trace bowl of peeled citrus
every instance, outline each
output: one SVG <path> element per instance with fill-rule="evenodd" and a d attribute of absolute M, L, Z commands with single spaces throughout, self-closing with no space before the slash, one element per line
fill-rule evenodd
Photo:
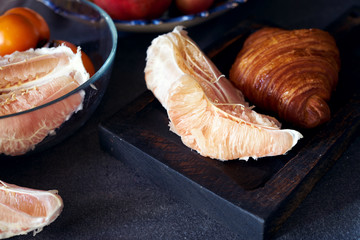
<path fill-rule="evenodd" d="M 74 1 L 68 0 L 1 0 L 0 9 L 0 155 L 13 156 L 28 154 L 46 149 L 60 142 L 73 133 L 85 123 L 93 113 L 101 101 L 109 81 L 116 51 L 117 41 L 117 30 L 112 20 L 106 12 L 91 2 L 83 0 Z"/>

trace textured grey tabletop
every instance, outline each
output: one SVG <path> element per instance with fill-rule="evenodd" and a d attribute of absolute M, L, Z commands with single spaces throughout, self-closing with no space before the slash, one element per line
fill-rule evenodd
<path fill-rule="evenodd" d="M 119 43 L 115 66 L 109 88 L 98 110 L 86 125 L 62 143 L 44 152 L 24 158 L 4 162 L 0 169 L 0 179 L 13 184 L 41 189 L 57 189 L 64 201 L 64 210 L 58 219 L 34 237 L 37 239 L 244 239 L 233 231 L 187 203 L 176 198 L 101 149 L 98 136 L 98 124 L 109 117 L 138 96 L 146 89 L 142 81 L 146 47 L 157 34 L 131 34 L 119 32 Z M 312 191 L 282 226 L 273 238 L 278 240 L 297 239 L 360 239 L 360 139 L 359 135 L 335 164 L 316 185 Z M 204 48 L 208 45 L 236 20 L 253 17 L 289 28 L 306 28 L 310 27 L 323 28 L 343 14 L 353 5 L 360 5 L 360 1 L 350 0 L 341 1 L 337 0 L 273 0 L 269 1 L 249 0 L 246 4 L 226 15 L 205 24 L 188 29 L 190 35 Z M 35 239 L 29 234 L 25 236 L 14 237 L 18 239 Z"/>

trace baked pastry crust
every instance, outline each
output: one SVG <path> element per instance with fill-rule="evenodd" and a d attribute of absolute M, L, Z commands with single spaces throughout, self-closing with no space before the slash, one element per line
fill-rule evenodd
<path fill-rule="evenodd" d="M 230 79 L 254 105 L 277 113 L 279 117 L 298 126 L 306 128 L 316 127 L 330 119 L 330 110 L 327 103 L 338 82 L 338 74 L 340 67 L 340 61 L 339 52 L 334 39 L 328 32 L 318 29 L 285 30 L 278 28 L 263 28 L 249 36 L 237 57 L 230 71 Z"/>

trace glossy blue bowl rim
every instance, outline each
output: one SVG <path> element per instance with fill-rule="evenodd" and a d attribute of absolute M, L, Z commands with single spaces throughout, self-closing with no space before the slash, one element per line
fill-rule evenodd
<path fill-rule="evenodd" d="M 87 0 L 76 0 L 79 2 L 88 5 L 96 11 L 103 17 L 107 24 L 110 30 L 112 42 L 112 47 L 108 57 L 98 71 L 96 71 L 94 75 L 85 82 L 75 89 L 60 97 L 56 99 L 42 105 L 26 110 L 11 114 L 0 116 L 0 120 L 1 119 L 7 118 L 35 111 L 42 108 L 46 107 L 61 101 L 66 98 L 88 87 L 95 82 L 104 75 L 107 70 L 111 69 L 113 63 L 115 58 L 116 53 L 118 36 L 117 34 L 117 30 L 113 21 L 111 17 L 102 9 L 95 4 Z M 36 0 L 42 3 L 54 11 L 56 7 L 51 0 Z"/>

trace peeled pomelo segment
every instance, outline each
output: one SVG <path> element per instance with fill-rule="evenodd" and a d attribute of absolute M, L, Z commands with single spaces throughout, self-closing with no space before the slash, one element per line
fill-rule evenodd
<path fill-rule="evenodd" d="M 62 45 L 55 48 L 47 48 L 31 49 L 24 52 L 17 52 L 0 58 L 0 93 L 4 93 L 38 86 L 50 81 L 60 76 L 71 76 L 80 84 L 86 81 L 89 77 L 89 76 L 84 67 L 81 58 L 81 53 L 80 51 L 74 54 L 70 48 Z"/>
<path fill-rule="evenodd" d="M 185 75 L 179 79 L 177 83 L 171 91 L 168 101 L 168 107 L 167 111 L 171 122 L 171 130 L 179 135 L 185 145 L 197 151 L 204 156 L 221 160 L 238 159 L 247 159 L 251 157 L 255 159 L 259 157 L 280 155 L 284 154 L 296 144 L 297 140 L 300 136 L 299 133 L 293 130 L 282 130 L 258 124 L 253 124 L 249 121 L 245 121 L 243 117 L 238 117 L 234 114 L 227 113 L 209 101 L 200 85 L 190 75 Z"/>
<path fill-rule="evenodd" d="M 50 134 L 56 134 L 55 131 L 66 121 L 71 117 L 71 115 L 81 109 L 84 95 L 83 91 L 70 96 L 54 104 L 40 109 L 11 117 L 0 119 L 0 152 L 8 155 L 15 156 L 24 154 L 29 151 L 34 149 L 37 144 L 41 142 Z"/>
<path fill-rule="evenodd" d="M 49 55 L 44 55 L 32 58 L 31 61 L 24 60 L 20 62 L 12 63 L 8 64 L 4 66 L 0 66 L 0 71 L 1 75 L 0 84 L 1 82 L 0 88 L 5 89 L 11 90 L 12 86 L 18 87 L 28 82 L 34 81 L 40 79 L 48 74 L 53 71 L 62 60 L 68 60 L 59 54 L 57 54 L 61 56 Z M 36 84 L 35 82 L 30 84 Z"/>
<path fill-rule="evenodd" d="M 0 181 L 0 238 L 8 238 L 17 235 L 25 234 L 32 231 L 35 233 L 40 232 L 42 228 L 51 223 L 59 216 L 63 208 L 63 202 L 60 196 L 54 191 L 46 191 L 20 187 L 13 184 L 10 184 Z"/>
<path fill-rule="evenodd" d="M 89 75 L 86 71 L 82 63 L 80 52 L 74 54 L 71 49 L 65 46 L 61 46 L 54 48 L 43 48 L 35 50 L 32 49 L 24 52 L 19 52 L 0 58 L 0 73 L 4 73 L 0 78 L 0 112 L 0 116 L 4 116 L 25 111 L 43 105 L 59 98 L 74 90 L 87 80 L 89 79 Z M 49 134 L 54 134 L 56 129 L 60 127 L 75 112 L 81 109 L 85 91 L 80 91 L 58 102 L 34 111 L 6 117 L 0 119 L 0 152 L 9 155 L 21 155 L 31 150 Z"/>
<path fill-rule="evenodd" d="M 155 38 L 147 51 L 147 60 L 145 70 L 145 80 L 148 87 L 167 111 L 170 121 L 170 129 L 179 135 L 185 145 L 197 151 L 202 155 L 221 160 L 244 159 L 279 155 L 284 154 L 292 148 L 302 136 L 299 132 L 292 130 L 280 130 L 281 124 L 273 117 L 260 114 L 253 110 L 245 100 L 243 94 L 237 89 L 232 84 L 216 67 L 211 61 L 187 35 L 187 32 L 180 27 L 176 27 L 173 31 Z"/>
<path fill-rule="evenodd" d="M 56 103 L 40 109 L 22 114 L 0 119 L 0 152 L 5 154 L 14 156 L 23 154 L 35 148 L 36 144 L 40 143 L 48 134 L 53 134 L 55 130 L 75 112 L 81 109 L 85 92 L 81 91 L 70 96 Z M 58 98 L 80 86 L 76 81 L 68 77 L 60 77 L 48 83 L 36 88 L 29 89 L 25 94 L 21 93 L 16 95 L 13 100 L 6 102 L 7 100 L 0 102 L 0 115 L 11 114 L 17 111 L 21 111 L 29 109 L 33 107 L 41 105 Z"/>
<path fill-rule="evenodd" d="M 67 77 L 59 77 L 49 82 L 38 87 L 34 87 L 11 92 L 7 94 L 0 95 L 0 116 L 10 114 L 27 110 L 46 103 L 56 99 L 62 96 L 78 87 L 79 85 L 76 81 L 71 78 Z"/>

